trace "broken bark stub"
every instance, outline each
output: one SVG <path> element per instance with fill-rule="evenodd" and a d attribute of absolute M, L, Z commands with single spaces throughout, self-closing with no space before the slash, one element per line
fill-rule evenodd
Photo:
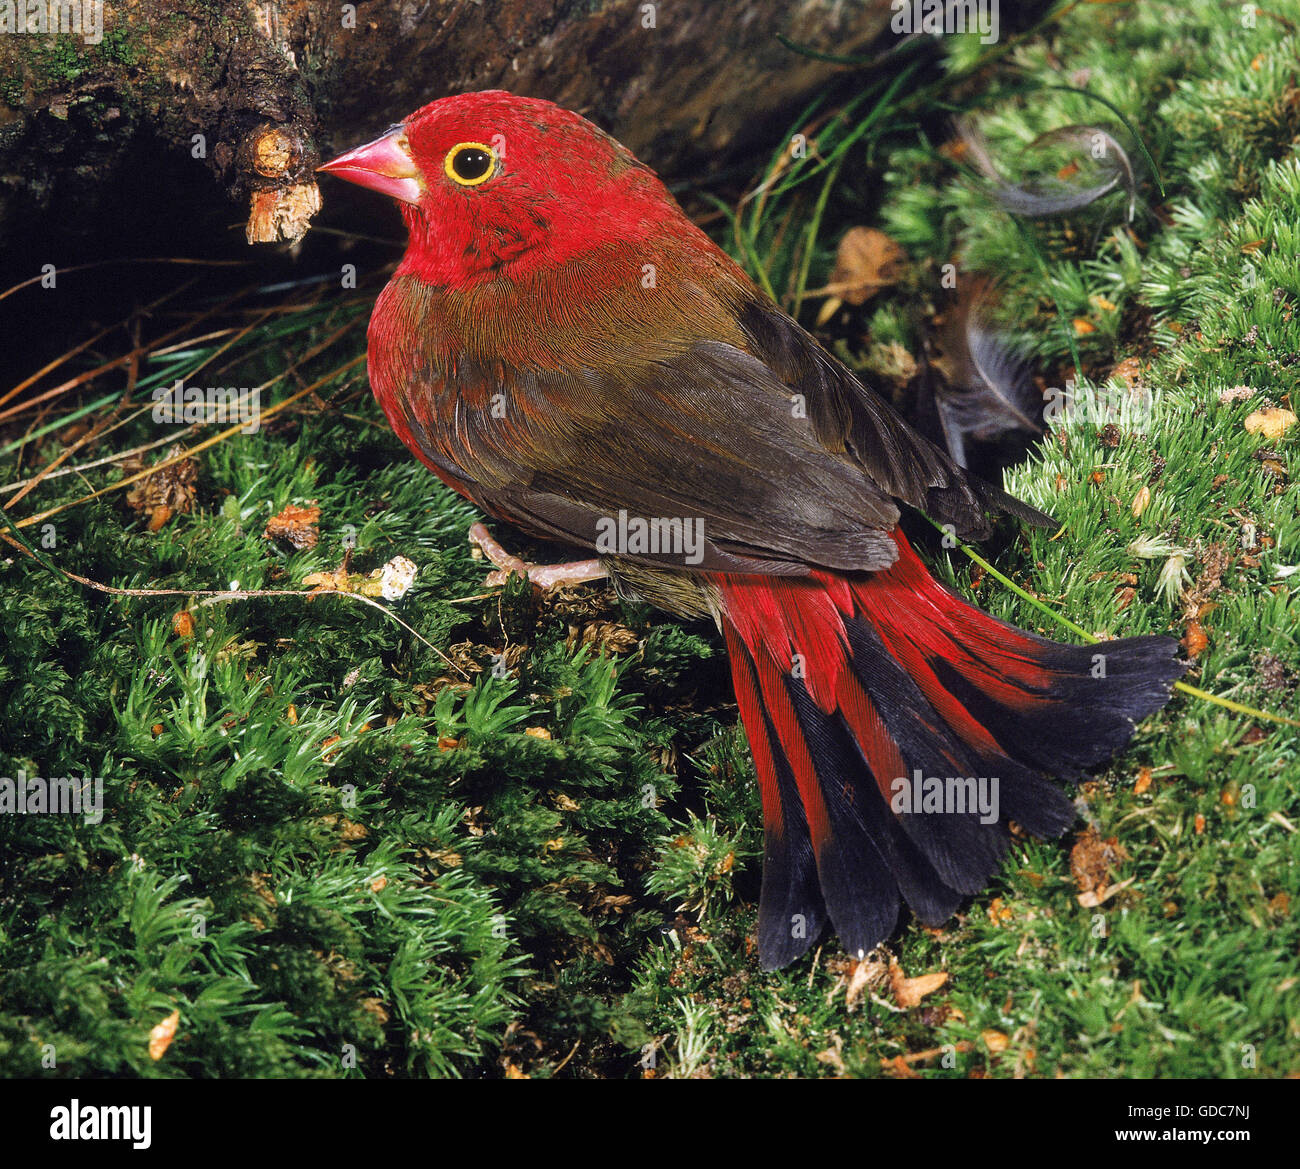
<path fill-rule="evenodd" d="M 316 157 L 312 146 L 303 140 L 301 133 L 295 126 L 264 124 L 247 135 L 241 145 L 238 160 L 239 170 L 249 176 L 249 185 L 253 187 L 246 236 L 248 243 L 297 242 L 308 230 L 311 218 L 321 208 L 321 195 L 313 176 Z"/>

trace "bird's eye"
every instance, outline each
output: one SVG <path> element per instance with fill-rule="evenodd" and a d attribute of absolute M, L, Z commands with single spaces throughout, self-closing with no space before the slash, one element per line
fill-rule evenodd
<path fill-rule="evenodd" d="M 445 173 L 456 183 L 466 186 L 476 186 L 486 181 L 496 172 L 497 156 L 491 147 L 480 143 L 466 142 L 452 147 L 445 159 Z"/>

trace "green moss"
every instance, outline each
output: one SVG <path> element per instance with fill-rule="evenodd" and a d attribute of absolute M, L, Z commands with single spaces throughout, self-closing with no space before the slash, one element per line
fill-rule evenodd
<path fill-rule="evenodd" d="M 142 63 L 148 51 L 144 35 L 140 30 L 130 26 L 113 29 L 106 29 L 102 40 L 98 46 L 94 46 L 97 56 L 104 60 L 117 64 L 130 66 Z"/>

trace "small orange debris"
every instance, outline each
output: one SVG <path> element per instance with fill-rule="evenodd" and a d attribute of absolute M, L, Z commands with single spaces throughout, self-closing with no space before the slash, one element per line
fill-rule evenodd
<path fill-rule="evenodd" d="M 1244 420 L 1244 427 L 1249 433 L 1262 435 L 1266 439 L 1273 440 L 1278 439 L 1297 422 L 1297 415 L 1290 410 L 1274 406 L 1269 406 L 1252 413 Z"/>
<path fill-rule="evenodd" d="M 1112 869 L 1121 862 L 1129 858 L 1129 854 L 1114 836 L 1103 839 L 1094 827 L 1088 827 L 1078 835 L 1071 850 L 1070 859 L 1071 872 L 1081 893 L 1097 893 L 1100 899 L 1107 888 Z"/>
<path fill-rule="evenodd" d="M 1188 623 L 1185 635 L 1181 643 L 1192 658 L 1198 657 L 1208 646 L 1208 636 L 1198 620 L 1193 619 Z"/>
<path fill-rule="evenodd" d="M 1010 1043 L 1007 1035 L 997 1030 L 991 1029 L 981 1030 L 981 1039 L 990 1052 L 995 1054 L 1004 1051 Z"/>
<path fill-rule="evenodd" d="M 307 508 L 289 504 L 278 514 L 269 520 L 263 532 L 264 538 L 284 540 L 297 550 L 307 550 L 315 547 L 319 541 L 319 532 L 317 526 L 322 510 L 312 502 Z"/>
<path fill-rule="evenodd" d="M 180 1018 L 178 1008 L 151 1029 L 149 1037 L 148 1052 L 151 1059 L 155 1061 L 160 1060 L 166 1052 L 174 1039 Z"/>
<path fill-rule="evenodd" d="M 988 908 L 988 916 L 994 924 L 1011 920 L 1014 915 L 1012 909 L 1004 904 L 1002 898 L 998 897 L 993 899 Z"/>

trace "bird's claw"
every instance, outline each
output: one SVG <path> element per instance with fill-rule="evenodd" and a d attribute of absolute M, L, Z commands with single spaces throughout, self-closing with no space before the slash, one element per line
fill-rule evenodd
<path fill-rule="evenodd" d="M 487 559 L 498 569 L 488 574 L 484 583 L 489 587 L 502 586 L 513 575 L 525 576 L 534 586 L 545 590 L 602 578 L 607 574 L 599 559 L 594 559 L 550 565 L 530 564 L 508 553 L 494 538 L 482 522 L 473 525 L 468 533 L 469 542 L 479 548 Z"/>

